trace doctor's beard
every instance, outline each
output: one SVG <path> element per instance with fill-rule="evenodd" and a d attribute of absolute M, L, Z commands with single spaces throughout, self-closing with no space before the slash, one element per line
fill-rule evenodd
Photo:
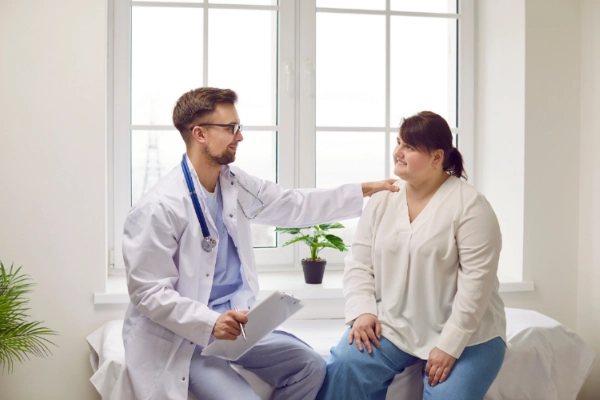
<path fill-rule="evenodd" d="M 227 165 L 235 161 L 235 153 L 231 152 L 227 149 L 219 155 L 215 155 L 211 153 L 208 147 L 204 147 L 204 152 L 208 160 L 218 165 Z"/>

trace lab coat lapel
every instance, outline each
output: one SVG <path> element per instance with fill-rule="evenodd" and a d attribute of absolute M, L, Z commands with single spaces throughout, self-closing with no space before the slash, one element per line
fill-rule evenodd
<path fill-rule="evenodd" d="M 238 189 L 238 185 L 228 166 L 222 166 L 220 174 L 220 182 L 223 204 L 223 220 L 228 231 L 236 247 L 239 247 L 238 240 L 237 217 L 238 219 L 237 209 Z"/>

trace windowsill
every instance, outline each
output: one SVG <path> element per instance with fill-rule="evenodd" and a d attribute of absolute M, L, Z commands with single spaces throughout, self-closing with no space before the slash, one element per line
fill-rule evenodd
<path fill-rule="evenodd" d="M 327 270 L 324 276 L 322 284 L 306 284 L 301 270 L 285 272 L 259 272 L 259 283 L 260 287 L 259 300 L 276 290 L 284 291 L 298 298 L 308 300 L 333 299 L 343 299 L 342 282 L 343 270 Z M 129 304 L 129 299 L 126 287 L 126 281 L 124 276 L 110 276 L 107 280 L 106 293 L 94 293 L 94 304 Z M 529 292 L 534 291 L 534 283 L 530 281 L 517 281 L 500 278 L 499 293 L 516 292 Z"/>

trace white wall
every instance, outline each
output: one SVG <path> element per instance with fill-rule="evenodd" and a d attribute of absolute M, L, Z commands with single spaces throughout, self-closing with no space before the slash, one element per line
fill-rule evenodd
<path fill-rule="evenodd" d="M 31 315 L 59 333 L 55 340 L 54 356 L 44 359 L 35 358 L 17 366 L 13 375 L 0 374 L 0 398 L 7 400 L 49 399 L 64 400 L 99 399 L 90 382 L 89 349 L 84 337 L 108 319 L 122 318 L 125 309 L 100 308 L 93 305 L 93 293 L 104 290 L 104 267 L 106 263 L 106 201 L 105 197 L 106 161 L 106 88 L 107 0 L 41 0 L 35 1 L 1 0 L 0 8 L 0 259 L 5 263 L 20 265 L 38 283 L 31 297 Z"/>
<path fill-rule="evenodd" d="M 600 2 L 596 0 L 512 0 L 505 2 L 479 0 L 478 4 L 477 87 L 477 143 L 478 159 L 477 182 L 495 208 L 503 227 L 505 248 L 501 257 L 516 256 L 514 251 L 505 252 L 514 243 L 505 234 L 514 234 L 523 199 L 523 278 L 535 282 L 536 292 L 503 294 L 506 306 L 535 309 L 554 318 L 576 330 L 593 348 L 600 359 L 600 168 L 600 114 Z M 600 399 L 600 362 L 597 361 L 578 398 L 584 400 Z M 512 198 L 521 192 L 522 183 L 524 198 Z M 523 14 L 525 30 L 520 28 Z"/>
<path fill-rule="evenodd" d="M 512 0 L 508 3 L 495 0 L 477 1 L 476 36 L 476 77 L 475 166 L 476 187 L 486 195 L 498 217 L 503 235 L 503 246 L 500 262 L 502 274 L 510 280 L 521 280 L 523 272 L 524 157 L 525 127 L 525 0 Z M 506 26 L 512 26 L 507 31 Z"/>
<path fill-rule="evenodd" d="M 578 248 L 577 235 L 579 131 L 579 2 L 567 0 L 512 0 L 504 2 L 493 0 L 479 0 L 477 4 L 478 33 L 477 54 L 476 130 L 477 134 L 476 149 L 478 155 L 477 184 L 496 210 L 503 232 L 504 248 L 500 258 L 522 265 L 523 278 L 535 282 L 535 292 L 503 294 L 506 306 L 535 309 L 575 328 L 577 319 L 574 312 L 576 305 Z M 522 244 L 514 242 L 522 237 Z M 564 150 L 568 141 L 569 151 Z"/>
<path fill-rule="evenodd" d="M 576 315 L 575 311 L 577 286 L 578 237 L 579 139 L 580 119 L 579 115 L 580 17 L 579 2 L 570 0 L 529 0 L 526 4 L 526 25 L 525 178 L 524 259 L 524 278 L 533 280 L 536 285 L 536 291 L 525 304 L 555 318 L 575 329 Z"/>
<path fill-rule="evenodd" d="M 577 322 L 577 330 L 596 352 L 597 360 L 588 380 L 581 393 L 580 399 L 598 399 L 600 392 L 600 193 L 600 53 L 600 0 L 584 0 L 581 4 L 581 119 L 580 154 L 579 245 L 579 268 Z M 567 142 L 568 147 L 572 148 L 571 144 Z"/>

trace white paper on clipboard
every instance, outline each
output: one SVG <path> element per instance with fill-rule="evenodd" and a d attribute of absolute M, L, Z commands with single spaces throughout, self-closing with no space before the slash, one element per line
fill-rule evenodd
<path fill-rule="evenodd" d="M 240 334 L 235 341 L 225 340 L 216 340 L 203 349 L 202 355 L 209 356 L 215 356 L 224 359 L 234 361 L 238 359 L 257 343 L 303 307 L 302 301 L 280 291 L 275 291 L 247 313 L 248 322 L 245 326 L 245 330 L 247 343 Z"/>

